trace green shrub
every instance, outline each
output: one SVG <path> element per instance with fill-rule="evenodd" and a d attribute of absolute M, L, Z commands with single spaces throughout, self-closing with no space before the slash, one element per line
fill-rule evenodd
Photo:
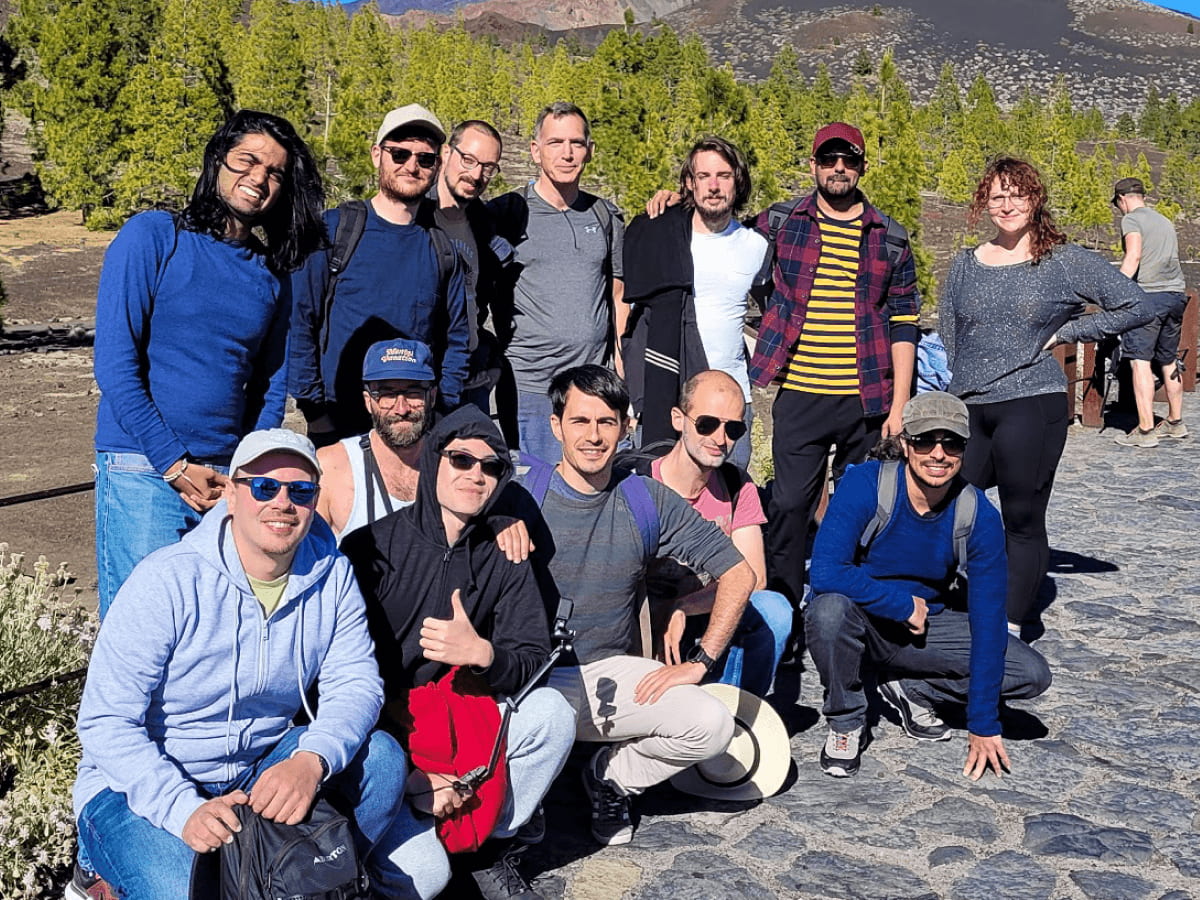
<path fill-rule="evenodd" d="M 83 681 L 75 679 L 26 695 L 0 701 L 0 896 L 8 900 L 35 900 L 55 895 L 71 868 L 74 830 L 70 795 L 80 751 L 74 725 Z M 98 624 L 95 614 L 83 609 L 74 597 L 62 596 L 69 577 L 64 563 L 54 572 L 44 557 L 38 559 L 31 574 L 25 572 L 23 555 L 9 552 L 8 545 L 0 542 L 0 695 L 86 665 Z"/>
<path fill-rule="evenodd" d="M 748 468 L 751 475 L 758 485 L 763 486 L 774 477 L 774 466 L 770 439 L 768 437 L 761 417 L 756 417 L 752 423 L 751 430 L 752 448 L 751 457 Z"/>

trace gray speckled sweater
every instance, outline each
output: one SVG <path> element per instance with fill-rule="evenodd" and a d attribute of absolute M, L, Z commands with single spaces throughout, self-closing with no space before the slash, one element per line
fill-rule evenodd
<path fill-rule="evenodd" d="M 1145 324 L 1154 316 L 1154 308 L 1140 288 L 1096 253 L 1071 243 L 1058 246 L 1036 266 L 1029 262 L 996 267 L 980 263 L 972 249 L 965 250 L 954 260 L 942 292 L 939 310 L 939 330 L 945 344 L 953 377 L 948 390 L 969 403 L 987 403 L 1067 390 L 1065 375 L 1050 351 L 1041 348 L 1056 331 L 1061 342 L 1093 341 Z M 1101 307 L 1100 311 L 1083 315 L 1085 302 Z"/>

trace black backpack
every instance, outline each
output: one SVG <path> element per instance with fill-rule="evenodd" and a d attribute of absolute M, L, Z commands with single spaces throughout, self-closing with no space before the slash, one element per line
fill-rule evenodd
<path fill-rule="evenodd" d="M 339 205 L 339 217 L 328 259 L 328 272 L 321 305 L 322 317 L 320 344 L 323 352 L 327 349 L 329 337 L 329 318 L 339 276 L 344 271 L 355 251 L 365 230 L 367 216 L 366 201 L 352 200 Z M 452 272 L 456 263 L 456 252 L 450 238 L 443 229 L 434 223 L 434 208 L 431 200 L 423 200 L 418 212 L 417 223 L 426 229 L 433 244 L 438 263 L 438 285 L 440 291 L 445 292 Z"/>
<path fill-rule="evenodd" d="M 368 879 L 357 855 L 350 822 L 319 796 L 305 821 L 291 826 L 265 819 L 243 804 L 233 808 L 242 826 L 232 843 L 221 846 L 219 857 L 200 854 L 193 867 L 191 900 L 370 900 Z"/>

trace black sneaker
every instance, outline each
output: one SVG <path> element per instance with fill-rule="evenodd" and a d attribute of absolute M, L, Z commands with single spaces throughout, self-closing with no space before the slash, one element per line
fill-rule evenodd
<path fill-rule="evenodd" d="M 599 776 L 599 762 L 607 762 L 608 748 L 599 749 L 583 769 L 583 784 L 591 804 L 591 832 L 596 841 L 605 846 L 627 844 L 632 840 L 633 832 L 630 799 L 619 792 L 611 783 Z"/>
<path fill-rule="evenodd" d="M 903 729 L 907 735 L 915 739 L 927 741 L 940 741 L 950 738 L 950 729 L 931 708 L 921 705 L 905 692 L 900 681 L 896 680 L 878 683 L 878 688 L 881 698 L 899 713 Z"/>
<path fill-rule="evenodd" d="M 510 841 L 508 846 L 500 851 L 491 865 L 471 872 L 480 894 L 486 900 L 510 900 L 515 897 L 524 900 L 542 900 L 542 895 L 533 890 L 519 870 L 519 864 L 525 847 Z"/>
<path fill-rule="evenodd" d="M 861 740 L 863 727 L 857 728 L 845 733 L 837 731 L 831 727 L 820 755 L 820 763 L 824 773 L 836 777 L 849 777 L 855 775 L 859 769 L 862 751 Z"/>
<path fill-rule="evenodd" d="M 117 896 L 109 884 L 96 873 L 84 871 L 76 862 L 72 879 L 64 891 L 64 900 L 117 900 Z"/>
<path fill-rule="evenodd" d="M 538 845 L 544 840 L 546 832 L 546 819 L 543 805 L 539 803 L 529 820 L 519 828 L 514 836 L 514 841 L 518 844 L 526 846 Z"/>

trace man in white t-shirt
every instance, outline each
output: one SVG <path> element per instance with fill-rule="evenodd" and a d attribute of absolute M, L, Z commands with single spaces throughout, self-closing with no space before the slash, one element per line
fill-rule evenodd
<path fill-rule="evenodd" d="M 662 440 L 676 440 L 669 412 L 685 381 L 707 368 L 724 371 L 737 381 L 745 396 L 747 426 L 752 416 L 743 330 L 749 291 L 767 253 L 767 240 L 733 219 L 750 197 L 750 175 L 744 156 L 735 146 L 719 137 L 706 137 L 693 146 L 680 172 L 681 203 L 653 219 L 641 214 L 628 227 L 625 242 L 625 301 L 633 305 L 628 339 L 624 344 L 625 367 L 644 446 Z M 744 468 L 750 457 L 749 436 L 736 444 L 730 459 Z"/>

